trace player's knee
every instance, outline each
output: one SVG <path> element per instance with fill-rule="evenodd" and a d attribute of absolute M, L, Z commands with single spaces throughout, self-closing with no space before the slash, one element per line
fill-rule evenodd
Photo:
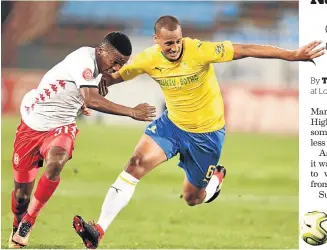
<path fill-rule="evenodd" d="M 30 194 L 26 189 L 22 188 L 16 188 L 14 192 L 15 198 L 19 203 L 22 202 L 26 201 L 26 200 L 30 199 Z"/>
<path fill-rule="evenodd" d="M 142 166 L 143 160 L 143 156 L 140 154 L 134 154 L 130 159 L 128 165 L 128 166 L 133 167 L 138 167 Z"/>
<path fill-rule="evenodd" d="M 60 173 L 62 170 L 64 165 L 58 161 L 56 160 L 49 160 L 47 164 L 46 174 L 50 180 L 56 180 L 60 174 Z"/>
<path fill-rule="evenodd" d="M 125 169 L 125 171 L 133 176 L 138 179 L 139 179 L 144 175 L 143 156 L 139 154 L 134 154 L 130 159 Z"/>
<path fill-rule="evenodd" d="M 49 179 L 52 180 L 57 180 L 63 168 L 69 157 L 68 156 L 68 152 L 64 149 L 59 147 L 55 147 L 51 149 L 50 149 L 48 154 L 47 155 L 46 163 L 47 165 L 46 169 L 46 173 Z"/>
<path fill-rule="evenodd" d="M 184 199 L 189 206 L 194 206 L 198 204 L 200 204 L 200 200 L 198 196 L 193 194 L 194 193 L 184 193 L 183 198 L 184 196 Z"/>

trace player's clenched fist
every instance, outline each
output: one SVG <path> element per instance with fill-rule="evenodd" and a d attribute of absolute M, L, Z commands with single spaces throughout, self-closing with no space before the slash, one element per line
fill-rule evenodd
<path fill-rule="evenodd" d="M 314 41 L 302 47 L 295 51 L 295 60 L 293 61 L 312 61 L 312 59 L 322 56 L 325 52 L 325 47 L 317 48 L 315 48 L 323 42 L 321 41 Z"/>
<path fill-rule="evenodd" d="M 83 106 L 81 108 L 82 114 L 86 116 L 91 116 L 92 110 L 88 108 L 87 108 L 85 104 L 83 104 Z"/>
<path fill-rule="evenodd" d="M 131 109 L 131 115 L 130 117 L 136 120 L 143 121 L 153 121 L 153 118 L 156 117 L 156 109 L 154 106 L 150 106 L 150 105 L 146 103 L 142 103 Z"/>

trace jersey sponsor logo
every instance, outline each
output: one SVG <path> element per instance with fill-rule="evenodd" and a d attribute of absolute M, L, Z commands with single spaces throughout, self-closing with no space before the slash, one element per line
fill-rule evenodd
<path fill-rule="evenodd" d="M 92 71 L 88 68 L 84 70 L 82 74 L 84 79 L 88 81 L 92 80 L 93 79 L 93 75 Z"/>
<path fill-rule="evenodd" d="M 180 77 L 163 79 L 156 79 L 157 83 L 158 82 L 162 89 L 180 89 L 185 86 L 191 84 L 196 83 L 199 79 L 198 73 L 194 75 L 192 75 L 184 77 Z M 187 66 L 183 66 L 185 67 L 186 70 L 187 68 Z"/>
<path fill-rule="evenodd" d="M 14 157 L 13 161 L 15 165 L 18 165 L 19 163 L 19 156 L 16 152 L 14 155 Z"/>

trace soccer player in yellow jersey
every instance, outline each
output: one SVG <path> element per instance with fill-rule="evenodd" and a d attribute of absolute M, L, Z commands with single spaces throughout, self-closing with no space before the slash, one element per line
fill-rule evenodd
<path fill-rule="evenodd" d="M 309 61 L 324 54 L 324 48 L 316 48 L 321 42 L 313 42 L 295 51 L 287 50 L 269 46 L 234 44 L 230 41 L 216 42 L 210 42 L 187 38 L 183 38 L 181 27 L 177 19 L 171 16 L 163 16 L 156 21 L 154 40 L 156 45 L 147 49 L 135 56 L 131 63 L 124 66 L 117 72 L 111 75 L 108 81 L 108 85 L 130 80 L 142 74 L 147 74 L 159 84 L 165 96 L 167 109 L 161 117 L 153 122 L 147 127 L 126 167 L 109 190 L 104 201 L 100 217 L 97 224 L 88 224 L 79 216 L 75 216 L 73 220 L 73 226 L 82 239 L 87 248 L 96 248 L 105 231 L 122 208 L 129 202 L 140 179 L 155 167 L 173 157 L 179 153 L 180 157 L 179 165 L 186 173 L 183 196 L 189 206 L 212 202 L 219 194 L 226 171 L 224 167 L 217 165 L 220 157 L 225 135 L 224 104 L 212 63 L 226 62 L 247 57 L 268 58 L 273 58 L 291 61 Z"/>

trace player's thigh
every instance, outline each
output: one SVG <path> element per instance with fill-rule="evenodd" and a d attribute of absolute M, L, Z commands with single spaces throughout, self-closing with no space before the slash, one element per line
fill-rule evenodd
<path fill-rule="evenodd" d="M 145 170 L 150 170 L 154 167 L 167 160 L 166 154 L 165 153 L 161 147 L 149 136 L 145 134 L 144 134 L 139 141 L 136 146 L 134 151 L 133 156 L 130 160 L 131 165 L 142 167 L 147 169 Z"/>
<path fill-rule="evenodd" d="M 45 172 L 47 176 L 50 180 L 57 180 L 60 174 L 66 163 L 71 157 L 69 151 L 61 146 L 51 146 L 47 152 L 46 155 L 46 167 Z"/>
<path fill-rule="evenodd" d="M 40 153 L 46 161 L 47 165 L 51 163 L 55 163 L 61 166 L 63 166 L 68 160 L 72 158 L 75 142 L 76 135 L 78 134 L 78 130 L 75 124 L 70 124 L 72 125 L 68 125 L 60 127 L 48 132 L 47 135 L 40 148 Z"/>
<path fill-rule="evenodd" d="M 17 129 L 16 135 L 14 143 L 14 148 L 12 156 L 12 160 L 13 174 L 15 182 L 18 183 L 24 184 L 33 182 L 36 177 L 40 167 L 42 166 L 42 157 L 40 154 L 39 149 L 42 142 L 44 136 L 44 132 L 35 131 L 30 128 L 22 122 Z"/>
<path fill-rule="evenodd" d="M 132 156 L 129 161 L 125 168 L 125 171 L 131 174 L 136 178 L 140 179 L 154 168 L 163 162 L 167 160 L 166 154 L 160 146 L 148 135 L 144 134 L 141 138 L 136 146 Z"/>
<path fill-rule="evenodd" d="M 135 149 L 133 155 L 130 160 L 126 167 L 126 171 L 132 174 L 135 178 L 140 178 L 157 166 L 163 162 L 175 156 L 179 150 L 176 139 L 173 134 L 174 134 L 174 128 L 172 124 L 165 114 L 158 119 L 152 122 L 145 130 L 145 134 L 142 136 Z"/>

